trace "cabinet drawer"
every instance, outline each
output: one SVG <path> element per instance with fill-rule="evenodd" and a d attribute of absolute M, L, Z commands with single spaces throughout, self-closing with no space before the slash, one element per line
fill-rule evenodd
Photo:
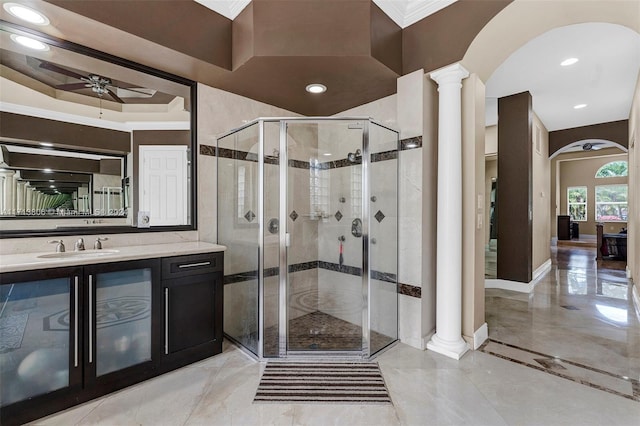
<path fill-rule="evenodd" d="M 223 252 L 210 253 L 162 258 L 162 280 L 193 275 L 196 275 L 222 271 L 223 265 Z"/>

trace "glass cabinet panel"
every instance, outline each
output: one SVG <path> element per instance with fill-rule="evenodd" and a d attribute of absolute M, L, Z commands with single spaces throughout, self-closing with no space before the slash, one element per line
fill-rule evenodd
<path fill-rule="evenodd" d="M 89 311 L 89 321 L 95 321 L 95 325 L 89 325 L 95 332 L 95 347 L 96 377 L 151 360 L 151 310 L 152 272 L 150 268 L 129 270 L 95 274 L 95 304 L 90 300 L 91 309 L 95 309 L 95 315 Z M 93 355 L 89 355 L 91 363 Z M 93 341 L 88 343 L 93 346 Z"/>
<path fill-rule="evenodd" d="M 72 277 L 25 282 L 3 283 L 0 287 L 0 405 L 3 406 L 70 386 L 70 361 L 73 348 L 72 337 L 77 339 L 75 312 L 71 305 L 72 295 Z"/>

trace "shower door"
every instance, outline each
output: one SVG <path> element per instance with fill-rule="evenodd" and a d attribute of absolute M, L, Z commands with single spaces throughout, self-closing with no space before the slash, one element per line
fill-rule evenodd
<path fill-rule="evenodd" d="M 363 161 L 366 151 L 364 140 L 367 123 L 361 121 L 334 120 L 286 121 L 281 124 L 280 140 L 281 160 L 280 175 L 281 188 L 288 188 L 280 194 L 280 221 L 287 224 L 281 231 L 281 245 L 286 247 L 281 263 L 281 281 L 280 288 L 282 301 L 286 307 L 280 314 L 280 336 L 280 356 L 312 352 L 361 354 L 367 345 L 368 329 L 366 322 L 367 314 L 367 271 L 363 261 L 366 257 L 367 222 L 364 218 L 367 207 L 362 205 L 367 183 L 363 180 Z"/>

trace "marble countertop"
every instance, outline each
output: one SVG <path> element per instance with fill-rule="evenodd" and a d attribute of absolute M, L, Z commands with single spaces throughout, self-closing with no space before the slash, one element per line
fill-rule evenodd
<path fill-rule="evenodd" d="M 182 243 L 156 244 L 120 247 L 106 247 L 102 250 L 87 250 L 83 252 L 77 252 L 69 251 L 62 253 L 62 257 L 50 257 L 56 255 L 53 251 L 4 255 L 0 256 L 0 273 L 9 272 L 27 271 L 41 269 L 75 266 L 154 258 L 225 251 L 227 247 L 220 245 L 202 242 L 186 242 Z"/>

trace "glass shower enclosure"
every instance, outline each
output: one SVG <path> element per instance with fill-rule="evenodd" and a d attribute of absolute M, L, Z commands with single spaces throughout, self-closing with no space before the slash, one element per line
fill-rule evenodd
<path fill-rule="evenodd" d="M 260 359 L 334 355 L 367 359 L 398 339 L 398 297 L 397 293 L 398 249 L 398 160 L 399 136 L 397 132 L 367 118 L 260 118 L 217 139 L 218 242 L 228 247 L 225 254 L 224 329 L 226 337 L 241 345 Z"/>

